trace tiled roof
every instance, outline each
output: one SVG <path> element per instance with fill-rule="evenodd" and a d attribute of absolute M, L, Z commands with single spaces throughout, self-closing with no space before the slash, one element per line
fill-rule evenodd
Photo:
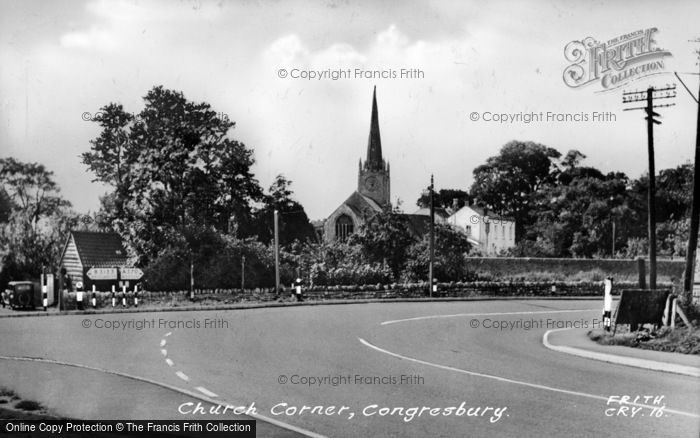
<path fill-rule="evenodd" d="M 375 213 L 382 211 L 381 207 L 372 199 L 363 195 L 356 191 L 355 191 L 345 200 L 344 204 L 346 205 L 359 217 L 367 218 Z"/>
<path fill-rule="evenodd" d="M 446 209 L 442 208 L 434 208 L 434 210 L 436 217 L 440 217 L 447 218 L 449 215 Z M 427 208 L 420 208 L 413 213 L 414 215 L 418 215 L 429 216 L 430 214 L 430 209 L 429 207 Z"/>
<path fill-rule="evenodd" d="M 430 217 L 425 215 L 413 214 L 402 214 L 407 219 L 408 223 L 408 227 L 411 234 L 418 238 L 422 238 L 426 234 L 429 232 L 430 224 Z"/>
<path fill-rule="evenodd" d="M 127 265 L 127 254 L 123 246 L 122 238 L 117 234 L 109 232 L 107 233 L 99 232 L 71 231 L 83 267 L 118 267 Z"/>

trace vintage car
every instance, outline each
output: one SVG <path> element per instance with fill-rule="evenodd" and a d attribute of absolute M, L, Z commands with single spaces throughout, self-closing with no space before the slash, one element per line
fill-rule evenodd
<path fill-rule="evenodd" d="M 12 309 L 32 309 L 42 304 L 42 295 L 41 288 L 38 282 L 26 281 L 10 281 L 4 293 L 3 301 L 9 304 Z"/>

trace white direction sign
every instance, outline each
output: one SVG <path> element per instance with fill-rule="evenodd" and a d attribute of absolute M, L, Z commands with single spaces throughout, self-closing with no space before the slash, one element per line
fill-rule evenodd
<path fill-rule="evenodd" d="M 117 268 L 97 268 L 93 267 L 88 270 L 87 275 L 91 280 L 117 280 Z"/>
<path fill-rule="evenodd" d="M 139 280 L 144 274 L 142 270 L 138 268 L 122 268 L 120 269 L 121 273 L 121 280 Z"/>

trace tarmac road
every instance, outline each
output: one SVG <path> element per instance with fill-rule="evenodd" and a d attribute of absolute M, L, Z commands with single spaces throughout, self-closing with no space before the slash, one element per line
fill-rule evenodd
<path fill-rule="evenodd" d="M 541 344 L 544 331 L 568 325 L 595 325 L 600 318 L 599 301 L 536 300 L 359 304 L 198 312 L 176 312 L 0 319 L 0 356 L 39 357 L 128 374 L 204 395 L 218 402 L 255 407 L 258 414 L 323 436 L 513 436 L 654 436 L 693 437 L 700 436 L 700 382 L 695 378 L 593 361 L 548 350 Z M 108 388 L 143 415 L 164 415 L 162 398 L 153 400 L 143 383 L 143 392 L 126 385 Z M 166 408 L 174 411 L 168 418 L 196 418 L 176 412 L 181 404 L 196 401 L 190 396 L 173 392 Z M 77 391 L 99 408 L 105 387 L 77 386 Z M 607 402 L 610 397 L 640 396 L 635 406 Z M 276 436 L 274 427 L 265 432 Z M 15 365 L 6 371 L 19 372 Z"/>

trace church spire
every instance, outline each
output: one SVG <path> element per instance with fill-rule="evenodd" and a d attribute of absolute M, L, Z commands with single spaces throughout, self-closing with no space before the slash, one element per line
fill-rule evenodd
<path fill-rule="evenodd" d="M 378 116 L 378 112 L 376 96 L 376 85 L 374 88 L 373 96 L 371 120 L 370 130 L 367 149 L 367 155 L 365 164 L 365 168 L 369 170 L 384 170 L 384 161 L 382 157 L 382 152 Z"/>

